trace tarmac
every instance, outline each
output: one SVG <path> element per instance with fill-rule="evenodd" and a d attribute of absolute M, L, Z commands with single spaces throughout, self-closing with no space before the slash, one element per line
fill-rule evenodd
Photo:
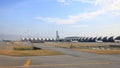
<path fill-rule="evenodd" d="M 103 55 L 90 53 L 79 51 L 74 50 L 70 49 L 56 47 L 50 46 L 46 46 L 38 44 L 34 44 L 34 46 L 41 48 L 46 49 L 57 51 L 64 53 L 65 55 L 48 56 L 34 56 L 20 57 L 6 56 L 0 55 L 0 68 L 120 68 L 120 55 Z"/>

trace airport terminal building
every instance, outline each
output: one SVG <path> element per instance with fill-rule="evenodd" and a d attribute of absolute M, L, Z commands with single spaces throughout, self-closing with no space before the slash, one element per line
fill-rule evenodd
<path fill-rule="evenodd" d="M 48 38 L 21 38 L 21 41 L 26 42 L 38 43 L 41 42 L 113 42 L 120 43 L 120 36 L 115 36 L 117 37 L 112 36 L 110 37 L 104 36 L 106 37 L 66 37 L 62 39 Z"/>

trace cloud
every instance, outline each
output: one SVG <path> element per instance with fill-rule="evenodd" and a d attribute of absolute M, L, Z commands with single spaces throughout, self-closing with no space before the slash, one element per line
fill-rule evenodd
<path fill-rule="evenodd" d="M 58 0 L 56 1 L 65 5 L 70 5 L 70 3 L 65 0 Z M 67 0 L 69 1 L 71 0 Z"/>
<path fill-rule="evenodd" d="M 119 3 L 120 0 L 57 0 L 57 2 L 62 3 L 71 3 L 75 2 L 88 3 L 96 6 L 100 5 L 101 6 L 109 5 L 116 2 L 117 3 Z"/>
<path fill-rule="evenodd" d="M 63 3 L 67 3 L 71 4 L 72 2 L 76 2 L 89 3 L 93 3 L 95 1 L 93 0 L 57 0 L 57 2 L 61 3 L 65 4 Z"/>
<path fill-rule="evenodd" d="M 116 12 L 112 14 L 115 14 L 113 15 L 120 16 L 120 12 Z"/>
<path fill-rule="evenodd" d="M 57 0 L 57 2 L 64 3 L 66 1 L 64 0 Z"/>
<path fill-rule="evenodd" d="M 120 24 L 108 24 L 110 25 L 106 24 L 104 25 L 99 26 L 96 28 L 99 28 L 99 32 L 100 30 L 102 34 L 103 32 L 103 35 L 110 35 L 115 36 L 120 35 L 119 28 Z M 102 26 L 102 27 L 101 28 L 101 26 Z M 113 29 L 113 27 L 114 27 L 114 28 Z M 112 29 L 111 30 L 111 28 L 112 28 Z"/>
<path fill-rule="evenodd" d="M 56 18 L 44 17 L 37 17 L 35 18 L 44 22 L 47 22 L 61 24 L 73 24 L 82 20 L 91 19 L 92 19 L 101 14 L 105 12 L 103 11 L 96 11 L 94 12 L 88 12 L 76 15 L 71 15 L 67 17 L 67 19 Z"/>
<path fill-rule="evenodd" d="M 72 23 L 76 22 L 76 20 L 71 18 L 66 19 L 54 18 L 44 17 L 46 18 L 42 17 L 37 17 L 35 18 L 45 22 L 55 23 L 60 24 L 74 24 Z"/>
<path fill-rule="evenodd" d="M 101 0 L 101 2 L 99 2 L 99 0 L 98 1 L 97 3 L 97 1 L 95 2 L 103 8 L 99 9 L 104 11 L 104 14 L 109 14 L 107 15 L 112 14 L 114 16 L 120 16 L 120 0 Z"/>
<path fill-rule="evenodd" d="M 55 23 L 60 24 L 73 24 L 78 22 L 82 20 L 84 20 L 93 19 L 100 15 L 105 14 L 107 14 L 109 12 L 116 14 L 120 14 L 120 0 L 70 0 L 73 1 L 78 1 L 84 3 L 89 3 L 95 6 L 96 8 L 96 6 L 100 6 L 101 8 L 95 11 L 81 13 L 79 14 L 66 16 L 68 17 L 65 19 L 63 19 L 58 17 L 54 18 L 48 17 L 43 17 L 39 16 L 35 18 L 37 19 L 45 22 Z M 65 3 L 69 0 L 58 0 L 56 1 L 63 3 Z"/>
<path fill-rule="evenodd" d="M 87 25 L 73 25 L 70 27 L 77 28 L 85 28 L 90 26 Z"/>

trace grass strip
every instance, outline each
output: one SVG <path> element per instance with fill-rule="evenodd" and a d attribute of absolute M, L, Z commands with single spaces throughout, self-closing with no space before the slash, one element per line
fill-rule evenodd
<path fill-rule="evenodd" d="M 120 50 L 98 50 L 86 49 L 74 49 L 77 50 L 83 51 L 87 52 L 99 54 L 120 54 Z"/>
<path fill-rule="evenodd" d="M 15 56 L 45 56 L 58 55 L 62 55 L 62 53 L 50 50 L 26 50 L 22 51 L 14 50 L 0 50 L 0 55 L 4 55 Z"/>

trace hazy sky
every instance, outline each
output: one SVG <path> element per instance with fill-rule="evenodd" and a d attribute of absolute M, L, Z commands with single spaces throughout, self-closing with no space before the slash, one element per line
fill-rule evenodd
<path fill-rule="evenodd" d="M 57 29 L 59 32 L 60 37 L 73 36 L 107 36 L 120 35 L 120 0 L 0 0 L 0 36 L 15 35 L 24 37 L 28 36 L 33 37 L 55 37 L 55 33 Z"/>

